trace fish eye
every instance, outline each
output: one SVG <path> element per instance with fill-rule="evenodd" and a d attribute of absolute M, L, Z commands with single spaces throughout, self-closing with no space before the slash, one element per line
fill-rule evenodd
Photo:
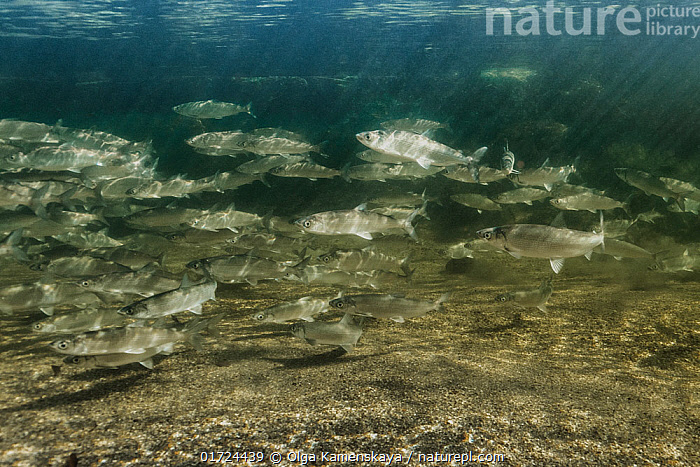
<path fill-rule="evenodd" d="M 306 228 L 309 228 L 311 225 L 311 221 L 307 220 L 303 222 L 303 226 Z"/>
<path fill-rule="evenodd" d="M 129 316 L 132 316 L 134 313 L 134 309 L 130 307 L 124 307 L 126 308 L 121 308 L 123 309 L 119 311 L 121 311 L 125 314 Z"/>
<path fill-rule="evenodd" d="M 483 233 L 483 238 L 487 240 L 489 240 L 490 239 L 492 235 L 491 232 L 487 232 Z"/>
<path fill-rule="evenodd" d="M 71 363 L 75 364 L 79 364 L 80 362 L 80 357 L 78 356 L 76 356 L 71 359 Z"/>
<path fill-rule="evenodd" d="M 86 287 L 90 285 L 90 282 L 88 280 L 84 280 L 80 282 L 80 285 L 84 287 Z"/>
<path fill-rule="evenodd" d="M 322 261 L 326 263 L 328 263 L 330 261 L 330 257 L 328 256 L 324 256 L 323 258 L 322 256 Z"/>
<path fill-rule="evenodd" d="M 344 306 L 344 302 L 340 301 L 335 304 L 335 305 L 337 308 L 342 309 Z"/>
<path fill-rule="evenodd" d="M 257 320 L 263 320 L 265 316 L 264 313 L 259 313 L 254 316 L 254 318 Z"/>
<path fill-rule="evenodd" d="M 136 188 L 131 188 L 125 191 L 127 195 L 132 195 L 136 194 L 137 191 Z"/>
<path fill-rule="evenodd" d="M 40 330 L 43 326 L 43 324 L 41 323 L 36 323 L 33 325 L 33 329 L 36 330 Z"/>
<path fill-rule="evenodd" d="M 6 159 L 10 161 L 14 161 L 16 159 L 16 155 L 15 154 L 12 154 L 8 155 Z"/>
<path fill-rule="evenodd" d="M 61 341 L 57 343 L 56 347 L 61 350 L 64 350 L 68 348 L 68 342 L 65 341 Z"/>
<path fill-rule="evenodd" d="M 244 147 L 246 146 L 246 142 L 244 141 L 240 141 L 236 144 L 240 147 Z"/>

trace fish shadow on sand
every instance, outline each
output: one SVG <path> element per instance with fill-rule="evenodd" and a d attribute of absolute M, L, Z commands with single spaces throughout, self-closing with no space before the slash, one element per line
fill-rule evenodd
<path fill-rule="evenodd" d="M 686 362 L 698 361 L 697 353 L 700 348 L 700 338 L 692 337 L 683 339 L 686 342 L 677 343 L 659 350 L 652 355 L 638 361 L 637 365 L 642 368 L 655 367 L 661 369 L 671 369 L 674 365 Z"/>
<path fill-rule="evenodd" d="M 498 333 L 514 329 L 522 329 L 530 327 L 532 322 L 526 319 L 523 319 L 520 313 L 515 314 L 510 322 L 502 324 L 486 327 L 478 327 L 466 332 L 469 334 L 479 334 Z"/>
<path fill-rule="evenodd" d="M 371 357 L 367 355 L 349 354 L 343 349 L 339 347 L 324 353 L 295 358 L 262 358 L 265 360 L 276 363 L 281 364 L 284 368 L 289 369 L 308 368 L 312 367 L 332 365 L 358 361 Z"/>
<path fill-rule="evenodd" d="M 111 394 L 132 391 L 134 387 L 144 383 L 144 378 L 149 377 L 149 372 L 145 368 L 143 372 L 138 372 L 129 376 L 116 380 L 101 382 L 95 384 L 89 388 L 80 390 L 76 392 L 63 392 L 47 397 L 36 396 L 37 399 L 17 406 L 4 408 L 0 409 L 0 414 L 36 410 L 44 410 L 50 408 L 66 406 L 89 401 L 98 401 L 102 400 Z M 93 380 L 108 370 L 96 370 L 81 373 L 81 377 L 87 375 Z M 132 373 L 131 369 L 122 371 Z"/>

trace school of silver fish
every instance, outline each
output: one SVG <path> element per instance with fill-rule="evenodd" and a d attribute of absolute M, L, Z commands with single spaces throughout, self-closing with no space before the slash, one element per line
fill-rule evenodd
<path fill-rule="evenodd" d="M 668 212 L 653 210 L 632 215 L 630 198 L 621 201 L 585 185 L 568 183 L 579 163 L 529 168 L 506 145 L 497 169 L 482 163 L 488 147 L 467 151 L 453 148 L 437 140 L 450 132 L 449 125 L 421 118 L 402 118 L 379 123 L 380 128 L 355 134 L 363 149 L 341 168 L 324 166 L 322 148 L 297 133 L 278 128 L 208 132 L 193 136 L 185 142 L 203 157 L 235 156 L 238 168 L 197 179 L 161 176 L 151 143 L 132 142 L 106 132 L 9 119 L 0 120 L 0 230 L 6 235 L 0 243 L 0 261 L 19 263 L 44 274 L 41 280 L 0 286 L 0 311 L 8 315 L 42 310 L 48 317 L 32 325 L 33 332 L 57 335 L 49 347 L 65 356 L 65 364 L 82 368 L 113 368 L 136 362 L 152 369 L 154 356 L 172 354 L 176 343 L 187 342 L 200 351 L 203 330 L 217 336 L 216 325 L 223 315 L 201 316 L 216 297 L 217 285 L 235 283 L 255 286 L 261 281 L 296 281 L 302 284 L 333 286 L 340 292 L 336 297 L 305 296 L 257 310 L 250 319 L 264 325 L 291 323 L 290 334 L 313 345 L 332 345 L 352 352 L 361 337 L 365 319 L 387 319 L 399 323 L 441 310 L 450 297 L 448 292 L 432 300 L 389 293 L 395 284 L 412 281 L 411 256 L 395 257 L 366 242 L 389 235 L 407 236 L 410 242 L 421 242 L 415 225 L 430 221 L 427 206 L 444 200 L 457 216 L 495 210 L 507 219 L 518 204 L 540 203 L 555 219 L 549 224 L 514 223 L 484 228 L 459 243 L 439 245 L 437 252 L 447 260 L 463 261 L 502 249 L 515 258 L 528 257 L 548 259 L 555 274 L 562 270 L 565 259 L 597 253 L 647 262 L 648 269 L 663 272 L 695 271 L 700 265 L 700 246 L 680 245 L 653 253 L 621 238 L 634 223 L 651 223 L 677 212 L 698 214 L 700 190 L 689 182 L 654 175 L 631 168 L 615 168 L 615 174 L 631 188 L 665 200 Z M 300 212 L 293 218 L 236 209 L 231 193 L 240 187 L 258 181 L 273 189 L 268 176 L 313 180 L 328 179 L 337 184 L 379 182 L 388 188 L 346 209 Z M 254 117 L 251 106 L 208 100 L 173 106 L 178 115 L 202 121 L 244 114 Z M 551 276 L 535 288 L 504 292 L 495 300 L 544 311 L 553 290 Z M 567 229 L 559 211 L 599 212 L 591 230 Z M 207 192 L 220 194 L 225 201 L 205 206 L 185 199 Z M 163 268 L 165 256 L 187 257 L 183 269 L 174 274 Z M 449 194 L 433 193 L 426 182 L 438 176 L 449 180 Z M 396 179 L 422 187 L 411 192 L 389 184 Z M 172 315 L 189 311 L 196 316 L 183 323 Z M 378 293 L 347 293 L 351 288 L 376 288 Z M 341 318 L 316 320 L 339 312 Z M 620 218 L 604 219 L 617 211 Z"/>

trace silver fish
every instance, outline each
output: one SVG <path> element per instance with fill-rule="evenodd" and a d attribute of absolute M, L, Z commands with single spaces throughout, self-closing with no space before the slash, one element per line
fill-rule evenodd
<path fill-rule="evenodd" d="M 357 134 L 356 138 L 364 145 L 383 154 L 395 157 L 396 162 L 415 162 L 425 169 L 433 165 L 443 167 L 464 164 L 472 168 L 474 178 L 478 180 L 478 169 L 475 165 L 484 153 L 483 148 L 468 157 L 461 152 L 424 136 L 410 132 L 398 130 L 388 131 L 376 130 Z"/>
<path fill-rule="evenodd" d="M 451 195 L 451 199 L 459 204 L 476 209 L 480 213 L 485 210 L 501 210 L 501 206 L 487 197 L 476 193 L 466 193 L 460 194 Z"/>
<path fill-rule="evenodd" d="M 6 156 L 2 162 L 3 168 L 16 168 L 20 169 L 25 168 L 47 171 L 61 171 L 66 170 L 75 172 L 79 172 L 81 168 L 97 165 L 107 165 L 124 156 L 122 154 L 114 151 L 109 151 L 86 149 L 70 145 L 65 145 L 57 147 L 45 147 L 39 148 L 27 154 Z"/>
<path fill-rule="evenodd" d="M 297 320 L 303 320 L 309 322 L 314 321 L 313 317 L 319 314 L 327 312 L 330 307 L 327 299 L 319 299 L 308 296 L 293 301 L 287 302 L 272 306 L 251 315 L 254 320 L 262 322 L 284 323 L 288 321 Z"/>
<path fill-rule="evenodd" d="M 133 270 L 139 270 L 152 263 L 162 266 L 165 252 L 156 257 L 142 252 L 133 250 L 123 247 L 115 247 L 113 248 L 100 248 L 83 251 L 85 255 L 110 261 L 127 267 Z"/>
<path fill-rule="evenodd" d="M 186 274 L 185 274 L 179 288 L 173 290 L 160 293 L 125 306 L 118 310 L 119 313 L 131 318 L 142 319 L 152 319 L 173 314 L 182 311 L 189 311 L 196 314 L 201 314 L 203 303 L 210 300 L 215 300 L 215 294 L 217 286 L 216 282 L 210 279 L 195 284 L 190 282 Z"/>
<path fill-rule="evenodd" d="M 484 185 L 507 178 L 507 174 L 503 170 L 482 166 L 479 167 L 479 175 L 478 180 L 474 178 L 472 170 L 468 166 L 456 165 L 458 166 L 447 167 L 443 170 L 442 175 L 448 178 L 465 183 L 476 183 Z"/>
<path fill-rule="evenodd" d="M 622 258 L 645 258 L 649 259 L 653 258 L 653 254 L 646 250 L 636 245 L 623 241 L 612 238 L 607 238 L 607 229 L 604 249 L 602 245 L 597 246 L 593 251 L 596 253 L 605 254 L 611 256 L 619 260 Z"/>
<path fill-rule="evenodd" d="M 574 165 L 558 167 L 548 167 L 544 166 L 534 169 L 524 169 L 517 173 L 512 173 L 507 177 L 515 184 L 521 186 L 542 186 L 549 192 L 553 187 L 560 183 L 566 182 L 569 176 L 576 171 Z"/>
<path fill-rule="evenodd" d="M 348 314 L 359 316 L 390 319 L 396 322 L 402 323 L 407 319 L 424 316 L 430 311 L 439 309 L 449 298 L 452 293 L 446 293 L 434 301 L 408 299 L 401 295 L 381 294 L 372 294 L 346 295 L 329 301 L 331 306 Z"/>
<path fill-rule="evenodd" d="M 106 230 L 102 231 L 94 232 L 79 232 L 71 231 L 52 236 L 57 240 L 83 249 L 106 247 L 116 247 L 124 244 L 120 241 L 110 237 L 106 234 Z"/>
<path fill-rule="evenodd" d="M 603 215 L 601 210 L 600 221 L 601 233 L 580 231 L 550 226 L 533 224 L 516 224 L 484 229 L 477 231 L 477 235 L 487 241 L 493 246 L 507 252 L 516 258 L 525 257 L 548 258 L 554 272 L 558 274 L 563 266 L 565 258 L 584 256 L 589 260 L 594 248 L 604 243 Z"/>
<path fill-rule="evenodd" d="M 648 268 L 655 271 L 671 273 L 683 271 L 692 272 L 700 268 L 700 255 L 697 250 L 692 252 L 690 248 L 686 248 L 681 255 L 675 254 L 671 251 L 663 251 L 654 255 L 656 262 Z"/>
<path fill-rule="evenodd" d="M 47 315 L 53 315 L 54 307 L 69 305 L 74 306 L 99 305 L 103 303 L 94 293 L 87 293 L 76 284 L 56 282 L 36 282 L 27 283 L 0 287 L 0 312 L 7 314 L 14 312 L 40 309 Z"/>
<path fill-rule="evenodd" d="M 397 130 L 408 131 L 419 134 L 422 134 L 429 131 L 433 131 L 442 128 L 449 128 L 449 125 L 435 121 L 417 118 L 404 118 L 400 119 L 390 120 L 379 123 L 381 127 L 387 130 Z"/>
<path fill-rule="evenodd" d="M 347 352 L 352 352 L 362 334 L 362 320 L 347 313 L 339 322 L 310 322 L 292 324 L 290 329 L 293 335 L 298 338 L 304 339 L 311 345 L 329 345 L 340 346 Z"/>
<path fill-rule="evenodd" d="M 180 326 L 174 327 L 140 326 L 128 326 L 104 329 L 99 331 L 93 331 L 59 339 L 51 343 L 50 347 L 58 353 L 82 356 L 122 353 L 143 354 L 149 349 L 177 342 L 187 341 L 197 350 L 202 350 L 200 331 L 213 327 L 222 315 L 206 319 L 197 317 Z"/>
<path fill-rule="evenodd" d="M 247 152 L 246 147 L 247 141 L 254 137 L 253 135 L 239 131 L 224 131 L 220 132 L 213 132 L 205 133 L 192 137 L 185 142 L 191 146 L 198 149 L 208 149 L 212 148 L 221 149 L 228 149 L 240 152 Z"/>
<path fill-rule="evenodd" d="M 215 207 L 210 210 L 202 212 L 186 224 L 197 229 L 212 231 L 226 229 L 237 232 L 239 228 L 250 226 L 262 226 L 263 222 L 262 218 L 254 214 L 235 210 L 235 204 L 231 204 L 225 209 L 218 209 Z"/>
<path fill-rule="evenodd" d="M 506 141 L 506 146 L 504 149 L 504 153 L 501 159 L 501 168 L 508 176 L 512 173 L 518 174 L 520 172 L 517 170 L 515 170 L 515 156 L 510 150 L 509 152 L 508 144 Z"/>
<path fill-rule="evenodd" d="M 81 287 L 84 291 L 97 292 L 109 292 L 129 294 L 136 294 L 145 297 L 175 289 L 181 284 L 180 280 L 175 279 L 165 276 L 156 269 L 147 267 L 137 271 L 130 272 L 106 274 L 96 277 L 82 278 L 74 283 Z"/>
<path fill-rule="evenodd" d="M 115 369 L 121 366 L 133 363 L 139 363 L 148 369 L 152 369 L 154 365 L 152 357 L 160 354 L 165 355 L 170 355 L 173 351 L 174 343 L 169 343 L 153 348 L 145 349 L 143 353 L 121 353 L 107 354 L 88 356 L 68 356 L 64 358 L 63 362 L 70 365 L 86 369 L 102 368 Z"/>
<path fill-rule="evenodd" d="M 91 308 L 58 315 L 54 315 L 41 321 L 37 322 L 32 325 L 33 332 L 50 333 L 73 333 L 89 331 L 93 331 L 112 326 L 119 326 L 124 325 L 127 319 L 125 316 L 118 314 L 114 309 L 106 308 L 97 309 Z"/>
<path fill-rule="evenodd" d="M 82 257 L 70 257 L 60 258 L 41 265 L 37 268 L 32 266 L 32 269 L 45 271 L 46 273 L 62 277 L 73 277 L 94 276 L 112 273 L 125 272 L 131 271 L 128 267 L 109 261 L 99 258 L 80 256 Z"/>
<path fill-rule="evenodd" d="M 280 177 L 299 178 L 307 178 L 314 181 L 320 178 L 333 178 L 341 175 L 340 171 L 317 164 L 313 162 L 305 161 L 298 162 L 286 163 L 269 170 L 270 174 Z"/>
<path fill-rule="evenodd" d="M 586 210 L 591 212 L 595 212 L 599 210 L 609 210 L 619 208 L 623 208 L 626 212 L 628 209 L 628 204 L 624 203 L 608 197 L 589 193 L 582 193 L 575 195 L 549 200 L 554 207 L 564 210 Z"/>
<path fill-rule="evenodd" d="M 416 163 L 402 163 L 400 164 L 395 164 L 386 170 L 391 179 L 398 180 L 416 180 L 435 175 L 445 169 L 439 166 L 433 166 L 425 168 Z"/>
<path fill-rule="evenodd" d="M 388 233 L 393 230 L 404 230 L 412 238 L 417 241 L 417 237 L 412 222 L 420 209 L 416 209 L 405 221 L 399 221 L 393 218 L 379 214 L 366 211 L 366 205 L 362 204 L 351 210 L 327 211 L 314 214 L 293 222 L 307 232 L 319 235 L 355 235 L 369 240 L 373 238 L 372 233 Z"/>
<path fill-rule="evenodd" d="M 173 111 L 184 116 L 200 119 L 221 119 L 225 117 L 243 113 L 247 113 L 253 116 L 252 109 L 252 103 L 247 104 L 246 106 L 213 100 L 200 101 L 181 104 L 173 107 Z"/>
<path fill-rule="evenodd" d="M 544 312 L 548 311 L 545 305 L 551 296 L 553 291 L 551 283 L 553 278 L 543 280 L 539 288 L 504 293 L 497 296 L 495 300 L 501 302 L 513 301 L 517 305 L 522 308 L 527 308 L 534 307 Z"/>
<path fill-rule="evenodd" d="M 141 211 L 128 216 L 123 220 L 129 225 L 136 228 L 144 228 L 149 229 L 155 227 L 171 227 L 179 225 L 183 225 L 194 220 L 203 213 L 199 209 L 183 208 L 173 206 L 169 206 L 162 208 L 157 208 L 145 211 Z"/>
<path fill-rule="evenodd" d="M 637 170 L 626 168 L 615 168 L 615 172 L 618 177 L 630 185 L 643 191 L 648 195 L 655 195 L 661 197 L 666 201 L 670 199 L 674 199 L 683 211 L 684 209 L 684 198 L 685 192 L 678 193 L 668 188 L 664 182 L 648 173 Z"/>
<path fill-rule="evenodd" d="M 409 255 L 402 259 L 381 253 L 370 247 L 361 249 L 337 250 L 323 255 L 318 258 L 326 267 L 336 269 L 347 271 L 363 271 L 384 270 L 388 271 L 399 270 L 407 274 L 411 272 L 409 264 Z"/>
<path fill-rule="evenodd" d="M 456 244 L 452 245 L 443 250 L 441 253 L 450 258 L 453 259 L 474 258 L 472 249 L 468 248 L 468 244 L 464 242 L 461 242 Z"/>
<path fill-rule="evenodd" d="M 278 167 L 299 162 L 308 161 L 308 157 L 304 155 L 266 155 L 254 160 L 246 162 L 236 167 L 236 171 L 247 174 L 262 174 Z"/>
<path fill-rule="evenodd" d="M 356 154 L 355 156 L 362 160 L 372 163 L 396 163 L 396 157 L 382 153 L 371 149 L 366 150 Z"/>
<path fill-rule="evenodd" d="M 498 195 L 493 199 L 496 203 L 503 204 L 512 204 L 523 203 L 531 206 L 533 201 L 541 200 L 550 196 L 548 191 L 535 188 L 520 188 L 505 192 Z"/>
<path fill-rule="evenodd" d="M 195 260 L 187 264 L 187 268 L 197 271 L 202 271 L 218 282 L 229 283 L 247 283 L 254 286 L 261 280 L 296 279 L 298 273 L 295 267 L 267 259 L 257 257 L 251 254 L 219 256 Z"/>
<path fill-rule="evenodd" d="M 356 288 L 368 286 L 374 288 L 379 288 L 379 281 L 374 272 L 368 272 L 364 271 L 354 272 L 331 269 L 324 266 L 307 266 L 301 271 L 300 278 L 305 285 L 321 285 Z"/>
<path fill-rule="evenodd" d="M 54 133 L 54 128 L 48 125 L 40 123 L 16 120 L 14 119 L 2 119 L 0 122 L 0 139 L 28 143 L 58 143 L 62 140 Z"/>

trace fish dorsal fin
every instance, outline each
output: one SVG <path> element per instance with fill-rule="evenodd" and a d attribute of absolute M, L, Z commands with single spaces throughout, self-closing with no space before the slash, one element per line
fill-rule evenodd
<path fill-rule="evenodd" d="M 550 225 L 551 227 L 562 228 L 567 228 L 564 219 L 563 212 L 560 212 L 554 219 L 551 223 Z"/>
<path fill-rule="evenodd" d="M 540 167 L 540 168 L 544 168 L 549 166 L 550 160 L 549 156 L 542 164 Z"/>
<path fill-rule="evenodd" d="M 366 203 L 362 203 L 354 208 L 355 211 L 365 211 L 367 207 L 367 205 Z"/>
<path fill-rule="evenodd" d="M 351 353 L 354 349 L 354 345 L 348 344 L 344 344 L 339 347 L 343 348 L 347 353 Z"/>
<path fill-rule="evenodd" d="M 551 258 L 550 261 L 551 266 L 554 272 L 557 274 L 560 272 L 563 267 L 564 263 L 564 258 Z"/>
<path fill-rule="evenodd" d="M 584 255 L 585 258 L 590 261 L 593 253 L 593 251 L 590 251 L 585 254 Z"/>
<path fill-rule="evenodd" d="M 398 315 L 390 318 L 391 320 L 396 322 L 399 323 L 404 323 L 405 321 L 403 317 L 403 316 Z"/>

